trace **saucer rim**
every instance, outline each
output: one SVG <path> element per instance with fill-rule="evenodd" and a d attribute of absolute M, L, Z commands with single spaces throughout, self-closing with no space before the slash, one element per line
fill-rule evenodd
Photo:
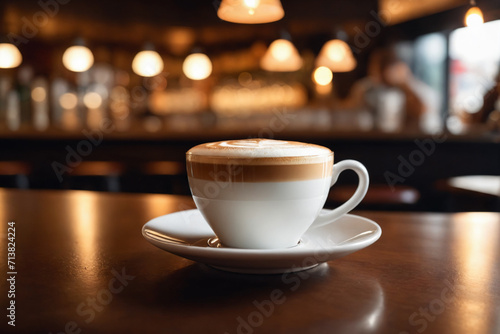
<path fill-rule="evenodd" d="M 208 224 L 201 215 L 198 209 L 191 209 L 176 212 L 156 217 L 148 221 L 142 228 L 142 236 L 149 242 L 163 250 L 177 255 L 183 257 L 186 255 L 198 256 L 200 251 L 212 257 L 220 258 L 224 258 L 236 256 L 242 260 L 250 256 L 252 260 L 256 256 L 263 259 L 278 257 L 286 257 L 309 256 L 329 251 L 347 252 L 351 253 L 358 250 L 365 248 L 377 241 L 382 236 L 382 229 L 376 222 L 368 218 L 352 214 L 347 214 L 333 221 L 329 224 L 317 227 L 312 226 L 310 230 L 326 228 L 337 221 L 342 219 L 349 218 L 363 221 L 374 227 L 374 233 L 362 240 L 350 242 L 343 245 L 334 244 L 323 248 L 314 248 L 303 245 L 299 245 L 288 248 L 262 249 L 250 249 L 227 247 L 217 248 L 208 246 L 204 246 L 189 244 L 171 243 L 155 239 L 147 234 L 148 224 L 166 217 L 178 214 L 197 211 L 207 226 Z M 207 238 L 216 236 L 213 230 L 211 235 L 207 235 Z M 303 235 L 307 236 L 310 229 Z M 149 229 L 153 230 L 149 225 Z"/>

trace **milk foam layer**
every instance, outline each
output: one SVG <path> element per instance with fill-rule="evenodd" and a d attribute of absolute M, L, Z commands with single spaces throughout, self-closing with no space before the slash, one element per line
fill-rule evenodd
<path fill-rule="evenodd" d="M 290 141 L 286 141 L 265 139 L 244 139 L 242 140 L 236 140 L 216 142 L 199 145 L 191 149 L 187 153 L 188 159 L 192 161 L 203 161 L 207 162 L 222 158 L 225 159 L 247 159 L 246 164 L 275 163 L 307 163 L 316 162 L 316 157 L 321 157 L 319 161 L 323 160 L 325 156 L 332 155 L 332 152 L 327 148 L 317 145 Z"/>

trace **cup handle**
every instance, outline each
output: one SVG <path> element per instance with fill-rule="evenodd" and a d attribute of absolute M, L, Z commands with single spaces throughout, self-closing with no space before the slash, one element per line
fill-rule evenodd
<path fill-rule="evenodd" d="M 359 180 L 357 189 L 350 199 L 340 206 L 333 210 L 327 213 L 319 215 L 312 224 L 312 227 L 319 227 L 328 224 L 344 215 L 356 207 L 363 199 L 368 189 L 369 179 L 368 171 L 366 169 L 360 162 L 353 160 L 345 160 L 334 164 L 332 174 L 331 187 L 335 184 L 341 172 L 348 169 L 353 170 L 358 176 Z"/>

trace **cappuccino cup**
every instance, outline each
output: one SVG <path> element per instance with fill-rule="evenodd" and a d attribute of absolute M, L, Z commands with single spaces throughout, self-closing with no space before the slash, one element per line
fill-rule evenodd
<path fill-rule="evenodd" d="M 293 247 L 298 244 L 301 237 L 311 226 L 320 226 L 332 223 L 359 204 L 367 192 L 369 180 L 368 172 L 362 164 L 353 160 L 345 160 L 334 164 L 334 154 L 330 149 L 317 145 L 297 142 L 263 139 L 245 139 L 207 143 L 193 147 L 186 154 L 188 180 L 195 204 L 224 247 L 255 249 L 269 249 Z M 349 200 L 335 209 L 325 214 L 319 215 L 325 203 L 330 189 L 337 180 L 340 173 L 347 169 L 351 169 L 359 176 L 358 188 Z"/>

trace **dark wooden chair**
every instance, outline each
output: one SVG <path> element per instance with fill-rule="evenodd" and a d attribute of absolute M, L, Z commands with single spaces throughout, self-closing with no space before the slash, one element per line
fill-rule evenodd
<path fill-rule="evenodd" d="M 118 162 L 98 161 L 84 161 L 72 169 L 65 181 L 65 188 L 83 190 L 90 190 L 116 192 L 121 191 L 121 178 L 124 174 L 125 168 L 123 164 Z"/>
<path fill-rule="evenodd" d="M 189 195 L 190 193 L 187 178 L 186 168 L 184 163 L 176 161 L 152 161 L 140 165 L 134 188 L 141 192 L 152 193 L 162 193 L 182 195 Z"/>
<path fill-rule="evenodd" d="M 29 178 L 32 171 L 32 167 L 29 163 L 18 161 L 0 161 L 0 187 L 16 188 L 21 189 L 26 189 L 30 188 L 30 180 Z"/>

